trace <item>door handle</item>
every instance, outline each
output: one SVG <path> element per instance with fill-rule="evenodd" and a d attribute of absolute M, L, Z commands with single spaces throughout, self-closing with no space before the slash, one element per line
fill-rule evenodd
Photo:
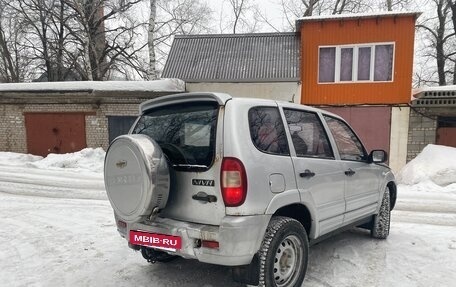
<path fill-rule="evenodd" d="M 213 195 L 209 195 L 204 192 L 198 192 L 198 193 L 193 195 L 192 198 L 192 199 L 202 201 L 212 203 L 210 202 L 215 202 L 217 201 L 217 197 Z"/>
<path fill-rule="evenodd" d="M 345 174 L 345 175 L 349 176 L 353 176 L 356 172 L 350 168 L 348 170 L 344 172 Z"/>
<path fill-rule="evenodd" d="M 300 173 L 299 172 L 300 177 L 306 178 L 310 178 L 316 175 L 315 174 L 315 173 L 311 171 L 308 169 L 307 168 L 304 172 Z"/>

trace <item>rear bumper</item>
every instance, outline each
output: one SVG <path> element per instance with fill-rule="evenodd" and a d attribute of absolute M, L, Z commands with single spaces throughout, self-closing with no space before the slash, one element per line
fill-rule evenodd
<path fill-rule="evenodd" d="M 220 226 L 197 224 L 164 218 L 157 218 L 154 222 L 146 224 L 142 223 L 138 223 L 128 224 L 126 228 L 118 228 L 120 234 L 128 240 L 128 235 L 130 230 L 137 230 L 147 232 L 178 236 L 182 238 L 182 247 L 175 252 L 167 251 L 168 253 L 191 259 L 196 259 L 201 262 L 229 266 L 245 265 L 250 263 L 254 255 L 259 249 L 267 226 L 272 215 L 257 215 L 255 216 L 225 216 Z M 219 249 L 206 248 L 198 246 L 199 240 L 219 241 Z"/>

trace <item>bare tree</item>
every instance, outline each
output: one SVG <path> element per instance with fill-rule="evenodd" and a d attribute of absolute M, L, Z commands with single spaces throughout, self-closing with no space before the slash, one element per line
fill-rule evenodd
<path fill-rule="evenodd" d="M 153 79 L 158 77 L 160 68 L 163 66 L 171 46 L 172 40 L 175 35 L 180 35 L 211 32 L 212 30 L 209 23 L 212 15 L 212 11 L 204 1 L 198 0 L 151 0 L 151 10 L 149 20 L 147 24 L 148 34 L 149 62 L 149 66 L 145 68 L 146 72 L 144 78 L 149 79 Z M 155 8 L 152 4 L 156 4 Z"/>
<path fill-rule="evenodd" d="M 295 26 L 295 21 L 299 18 L 317 15 L 332 14 L 355 13 L 368 11 L 372 9 L 370 1 L 356 0 L 284 0 L 280 0 L 281 9 L 285 19 L 288 24 L 288 28 L 285 30 L 294 30 Z"/>
<path fill-rule="evenodd" d="M 74 12 L 76 16 L 75 19 L 80 27 L 76 29 L 70 29 L 70 33 L 74 36 L 78 44 L 82 49 L 79 54 L 82 54 L 83 61 L 78 61 L 79 65 L 79 71 L 84 79 L 103 80 L 107 78 L 111 73 L 110 69 L 116 69 L 120 63 L 128 66 L 133 69 L 137 69 L 136 63 L 130 59 L 147 44 L 144 44 L 140 47 L 136 47 L 135 37 L 137 36 L 137 31 L 143 22 L 128 14 L 134 6 L 143 0 L 132 0 L 128 1 L 118 0 L 65 0 L 67 4 Z"/>
<path fill-rule="evenodd" d="M 30 47 L 29 42 L 30 35 L 27 26 L 22 17 L 15 12 L 17 11 L 10 6 L 11 2 L 8 0 L 0 0 L 0 81 L 11 82 L 19 82 L 31 79 L 36 73 L 36 63 L 34 57 L 34 47 Z"/>
<path fill-rule="evenodd" d="M 52 63 L 51 55 L 48 38 L 52 15 L 50 11 L 54 9 L 55 1 L 49 0 L 50 1 L 42 0 L 16 0 L 8 2 L 8 7 L 18 15 L 20 16 L 22 24 L 26 30 L 28 35 L 26 45 L 33 50 L 35 59 L 42 59 L 44 66 L 43 70 L 47 72 L 51 81 L 54 80 L 54 75 L 53 71 L 54 67 Z"/>
<path fill-rule="evenodd" d="M 312 16 L 314 13 L 314 9 L 317 4 L 318 4 L 319 0 L 310 0 L 306 1 L 302 0 L 301 1 L 306 8 L 302 16 L 304 17 L 308 16 Z"/>
<path fill-rule="evenodd" d="M 2 20 L 6 18 L 5 13 L 6 5 L 2 2 L 0 2 L 0 61 L 0 74 L 3 77 L 0 77 L 0 81 L 7 82 L 19 82 L 19 77 L 18 72 L 14 64 L 14 60 L 13 55 L 11 49 L 11 45 L 7 38 L 9 36 L 5 33 L 5 29 L 4 25 L 9 23 Z"/>
<path fill-rule="evenodd" d="M 229 2 L 231 6 L 234 17 L 233 26 L 233 34 L 236 34 L 236 30 L 237 26 L 241 19 L 241 17 L 244 12 L 246 1 L 247 0 L 229 0 Z"/>
<path fill-rule="evenodd" d="M 148 39 L 149 61 L 149 67 L 147 75 L 147 79 L 152 80 L 157 79 L 156 64 L 155 47 L 154 38 L 155 26 L 156 20 L 157 0 L 150 0 L 150 14 L 148 26 Z"/>
<path fill-rule="evenodd" d="M 451 17 L 452 27 L 454 38 L 456 38 L 456 1 L 450 0 L 448 0 L 448 5 L 451 11 Z M 456 85 L 456 60 L 455 53 L 454 50 L 450 58 L 450 59 L 453 63 L 453 77 L 452 81 L 453 85 Z"/>
<path fill-rule="evenodd" d="M 424 55 L 425 56 L 434 58 L 436 62 L 437 77 L 438 77 L 437 81 L 439 85 L 447 85 L 447 78 L 449 75 L 453 76 L 455 70 L 448 69 L 448 62 L 456 55 L 454 49 L 449 49 L 448 45 L 454 44 L 455 31 L 448 30 L 451 9 L 448 0 L 432 0 L 436 14 L 435 18 L 424 19 L 421 23 L 417 25 L 418 28 L 425 30 L 431 45 L 432 50 Z"/>
<path fill-rule="evenodd" d="M 228 17 L 225 17 L 222 9 L 220 16 L 220 30 L 222 33 L 226 30 L 224 26 L 228 26 L 232 33 L 235 34 L 239 32 L 251 33 L 258 30 L 258 25 L 260 21 L 260 16 L 258 6 L 251 0 L 229 0 L 226 2 L 231 12 L 230 12 Z M 230 20 L 224 22 L 225 18 Z"/>

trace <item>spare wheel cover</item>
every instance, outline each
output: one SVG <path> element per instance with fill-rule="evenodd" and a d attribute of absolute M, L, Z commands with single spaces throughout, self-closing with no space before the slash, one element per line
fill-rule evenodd
<path fill-rule="evenodd" d="M 115 139 L 111 144 L 106 154 L 104 172 L 105 186 L 109 200 L 114 210 L 119 217 L 129 223 L 138 222 L 151 215 L 152 211 L 156 206 L 162 210 L 165 206 L 168 198 L 170 179 L 168 165 L 163 152 L 157 143 L 149 137 L 145 135 L 123 135 Z"/>

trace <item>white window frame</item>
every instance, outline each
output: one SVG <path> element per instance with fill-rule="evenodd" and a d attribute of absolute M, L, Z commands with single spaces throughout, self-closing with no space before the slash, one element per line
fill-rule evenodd
<path fill-rule="evenodd" d="M 342 45 L 326 45 L 318 47 L 318 71 L 317 80 L 318 84 L 328 84 L 361 83 L 389 83 L 394 81 L 395 57 L 395 42 L 377 42 L 373 43 L 354 44 Z M 375 67 L 375 47 L 382 45 L 393 45 L 392 61 L 391 80 L 387 81 L 374 81 Z M 320 48 L 335 48 L 335 69 L 334 82 L 320 82 Z M 341 48 L 353 48 L 352 75 L 352 81 L 340 81 Z M 371 48 L 370 69 L 370 73 L 369 80 L 358 80 L 358 64 L 359 48 Z"/>

